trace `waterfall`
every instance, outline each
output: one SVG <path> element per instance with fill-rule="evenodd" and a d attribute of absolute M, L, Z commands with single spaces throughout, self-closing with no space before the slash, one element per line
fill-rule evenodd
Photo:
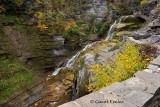
<path fill-rule="evenodd" d="M 52 76 L 57 75 L 60 71 L 62 68 L 57 68 L 52 74 Z"/>
<path fill-rule="evenodd" d="M 124 16 L 121 16 L 119 20 L 118 24 L 120 24 L 123 18 L 134 17 L 134 15 L 128 15 Z"/>
<path fill-rule="evenodd" d="M 122 18 L 125 16 L 121 16 L 123 17 L 119 17 L 121 18 L 119 19 L 118 24 L 120 24 L 122 20 Z"/>
<path fill-rule="evenodd" d="M 111 26 L 108 32 L 107 36 L 105 40 L 107 41 L 112 39 L 114 35 L 114 27 L 117 23 L 117 21 L 115 21 Z"/>
<path fill-rule="evenodd" d="M 77 54 L 76 54 L 72 57 L 70 58 L 72 59 L 69 59 L 66 65 L 65 66 L 65 67 L 70 68 L 72 68 L 74 64 L 79 57 L 81 53 L 85 51 L 94 45 L 98 43 L 99 42 L 94 42 L 92 43 L 91 43 L 85 46 L 82 50 L 77 52 Z M 117 21 L 115 21 L 111 26 L 109 30 L 106 38 L 105 41 L 111 40 L 113 38 L 114 34 L 114 27 L 117 23 Z M 62 68 L 60 67 L 61 68 L 57 68 L 52 74 L 52 76 L 56 75 L 60 72 Z"/>
<path fill-rule="evenodd" d="M 117 25 L 115 24 L 120 25 L 123 18 L 134 17 L 133 15 L 130 15 L 126 16 L 121 16 L 119 19 L 118 24 L 116 20 L 111 26 L 108 32 L 107 36 L 105 40 L 107 41 L 112 39 L 114 35 L 114 26 Z"/>
<path fill-rule="evenodd" d="M 83 51 L 78 51 L 76 55 L 75 55 L 69 60 L 68 61 L 65 67 L 70 68 L 72 68 L 75 62 L 79 57 L 81 53 L 85 51 L 91 47 L 95 44 L 99 42 L 94 42 L 92 43 L 87 45 L 81 50 Z M 62 68 L 60 67 L 61 68 L 57 68 L 52 74 L 52 76 L 56 75 L 60 72 Z"/>
<path fill-rule="evenodd" d="M 66 67 L 67 67 L 71 68 L 75 62 L 76 60 L 79 56 L 81 52 L 79 50 L 79 53 L 78 51 L 76 55 L 75 55 L 67 62 Z"/>

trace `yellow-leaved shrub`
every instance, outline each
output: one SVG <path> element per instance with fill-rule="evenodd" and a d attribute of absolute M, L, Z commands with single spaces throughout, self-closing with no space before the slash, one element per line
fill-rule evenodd
<path fill-rule="evenodd" d="M 6 12 L 6 9 L 4 5 L 0 5 L 0 13 L 4 12 L 5 10 Z"/>
<path fill-rule="evenodd" d="M 140 5 L 142 6 L 148 3 L 149 2 L 151 1 L 149 0 L 141 0 Z"/>
<path fill-rule="evenodd" d="M 140 47 L 136 46 L 135 45 L 135 44 L 128 42 L 127 42 L 125 46 L 122 48 L 124 49 L 120 54 L 119 52 L 116 56 L 115 67 L 115 75 L 118 72 L 124 73 L 123 74 L 124 77 L 121 77 L 121 79 L 126 79 L 126 76 L 129 77 L 131 76 L 137 71 L 144 68 L 145 67 L 145 63 L 147 62 L 143 61 L 142 62 L 142 58 L 139 52 L 140 51 Z"/>
<path fill-rule="evenodd" d="M 72 28 L 72 27 L 76 25 L 76 22 L 74 21 L 72 21 L 68 23 L 67 24 L 65 27 L 65 31 L 67 31 Z"/>
<path fill-rule="evenodd" d="M 92 79 L 94 82 L 88 85 L 87 88 L 89 92 L 97 91 L 98 90 L 115 82 L 123 81 L 123 80 L 127 79 L 132 76 L 133 76 L 133 74 L 139 70 L 144 69 L 146 65 L 147 62 L 142 60 L 142 58 L 139 52 L 140 51 L 140 47 L 135 45 L 135 44 L 128 42 L 123 46 L 123 49 L 120 53 L 116 54 L 116 60 L 114 62 L 107 65 L 103 65 L 99 64 L 93 65 L 91 67 L 92 71 L 96 74 L 95 75 Z"/>

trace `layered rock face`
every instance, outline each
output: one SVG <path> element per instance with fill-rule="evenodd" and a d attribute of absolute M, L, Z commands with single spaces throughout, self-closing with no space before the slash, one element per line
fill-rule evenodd
<path fill-rule="evenodd" d="M 1 41 L 2 45 L 2 49 L 3 53 L 1 52 L 2 55 L 12 55 L 15 57 L 17 57 L 24 61 L 27 65 L 35 70 L 42 70 L 42 71 L 49 68 L 53 68 L 54 66 L 52 48 L 53 41 L 52 37 L 44 35 L 38 35 L 40 34 L 36 33 L 36 29 L 32 29 L 28 27 L 27 29 L 22 28 L 22 29 L 15 28 L 15 26 L 11 26 L 7 25 L 9 26 L 2 26 L 2 32 L 4 32 L 2 35 L 4 41 Z M 6 44 L 6 48 L 5 46 Z"/>
<path fill-rule="evenodd" d="M 87 13 L 85 14 L 90 15 L 96 16 L 98 21 L 102 21 L 105 14 L 106 11 L 107 13 L 107 8 L 106 4 L 107 6 L 107 1 L 105 0 L 95 0 L 91 1 L 91 7 L 88 11 L 87 9 Z"/>

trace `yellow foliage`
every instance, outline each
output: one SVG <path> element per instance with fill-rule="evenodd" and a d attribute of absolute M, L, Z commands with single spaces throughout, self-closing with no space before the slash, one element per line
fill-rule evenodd
<path fill-rule="evenodd" d="M 54 22 L 53 23 L 54 29 L 56 30 L 57 34 L 62 35 L 62 34 L 64 31 L 64 30 L 66 23 L 65 19 L 61 18 L 59 19 L 58 19 Z"/>
<path fill-rule="evenodd" d="M 0 5 L 0 13 L 4 12 L 6 9 L 4 5 Z"/>
<path fill-rule="evenodd" d="M 120 54 L 119 52 L 116 56 L 116 60 L 115 63 L 116 67 L 115 71 L 117 71 L 117 70 L 124 73 L 125 75 L 126 73 L 130 76 L 132 76 L 132 74 L 139 70 L 140 68 L 141 70 L 144 66 L 144 63 L 146 62 L 142 61 L 142 58 L 139 53 L 140 48 L 138 46 L 136 47 L 135 45 L 128 42 L 127 42 L 125 46 L 124 45 L 124 49 Z"/>
<path fill-rule="evenodd" d="M 48 28 L 45 23 L 47 23 L 45 21 L 45 17 L 43 16 L 45 16 L 43 12 L 40 11 L 35 13 L 35 17 L 37 18 L 37 28 L 41 31 L 43 31 L 47 29 Z"/>
<path fill-rule="evenodd" d="M 148 3 L 150 0 L 142 0 L 140 4 L 142 5 L 140 6 L 142 6 Z"/>
<path fill-rule="evenodd" d="M 65 0 L 60 0 L 60 3 L 63 4 L 65 3 Z"/>
<path fill-rule="evenodd" d="M 36 12 L 35 15 L 35 17 L 39 19 L 44 19 L 44 13 L 39 11 L 40 12 Z"/>
<path fill-rule="evenodd" d="M 47 29 L 48 27 L 42 22 L 44 21 L 38 20 L 38 23 L 37 28 L 41 31 L 43 31 Z"/>
<path fill-rule="evenodd" d="M 67 24 L 65 28 L 65 31 L 67 31 L 71 28 L 77 24 L 75 23 L 77 22 L 73 21 L 68 23 Z"/>
<path fill-rule="evenodd" d="M 43 31 L 47 29 L 48 27 L 44 24 L 40 24 L 42 25 L 38 25 L 37 28 L 41 31 Z"/>
<path fill-rule="evenodd" d="M 116 54 L 116 59 L 114 63 L 111 63 L 107 65 L 102 65 L 98 64 L 91 66 L 92 71 L 95 73 L 95 76 L 92 78 L 94 82 L 88 85 L 87 88 L 89 92 L 97 91 L 98 90 L 115 82 L 122 81 L 132 76 L 133 76 L 133 74 L 139 70 L 143 69 L 145 66 L 147 62 L 143 61 L 141 55 L 139 53 L 140 48 L 134 44 L 129 42 L 128 41 L 124 47 L 123 45 L 123 49 L 121 53 Z"/>
<path fill-rule="evenodd" d="M 23 3 L 23 0 L 17 0 L 15 1 L 16 5 L 20 7 Z"/>
<path fill-rule="evenodd" d="M 96 82 L 93 83 L 88 85 L 87 88 L 89 92 L 91 92 L 99 90 L 99 89 L 111 84 L 113 81 L 112 76 L 111 76 L 114 72 L 112 67 L 111 69 L 111 65 L 106 65 L 108 66 L 97 64 L 92 66 L 91 67 L 92 71 L 96 74 L 95 75 L 92 79 Z"/>
<path fill-rule="evenodd" d="M 35 1 L 39 4 L 42 4 L 43 3 L 42 0 L 37 0 Z"/>

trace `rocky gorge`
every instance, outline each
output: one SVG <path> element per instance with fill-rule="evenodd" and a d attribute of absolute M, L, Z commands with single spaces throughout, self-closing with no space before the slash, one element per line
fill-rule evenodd
<path fill-rule="evenodd" d="M 9 75 L 2 72 L 5 71 L 3 63 L 9 59 L 13 60 L 17 59 L 16 63 L 10 63 L 6 66 L 18 65 L 20 63 L 26 66 L 26 68 L 32 71 L 33 78 L 32 83 L 26 85 L 22 88 L 13 93 L 0 103 L 0 106 L 5 107 L 49 107 L 55 107 L 67 102 L 78 99 L 79 98 L 92 92 L 99 90 L 95 87 L 96 81 L 95 76 L 97 72 L 93 72 L 93 67 L 96 66 L 107 65 L 115 63 L 118 54 L 124 50 L 124 47 L 129 41 L 134 44 L 142 47 L 140 51 L 142 56 L 147 63 L 147 65 L 155 58 L 159 56 L 160 42 L 160 4 L 158 0 L 149 0 L 142 4 L 146 0 L 138 1 L 130 0 L 123 6 L 123 0 L 118 1 L 116 0 L 91 0 L 86 1 L 80 0 L 75 2 L 71 0 L 69 1 L 60 1 L 58 2 L 50 0 L 46 2 L 42 0 L 38 0 L 34 2 L 31 0 L 22 5 L 22 7 L 27 7 L 32 10 L 31 13 L 27 13 L 23 11 L 23 8 L 19 8 L 13 11 L 9 9 L 2 11 L 1 7 L 6 6 L 7 2 L 2 1 L 2 4 L 0 8 L 1 15 L 0 42 L 0 58 L 2 65 L 0 65 L 1 71 L 0 76 L 1 82 L 5 82 L 7 80 L 3 79 L 3 75 Z M 14 68 L 14 67 L 9 70 L 11 76 L 14 76 L 17 69 L 21 72 L 21 67 Z M 21 14 L 17 17 L 21 17 L 20 19 L 13 16 L 8 17 L 11 13 Z M 124 105 L 127 107 L 136 107 L 140 105 Z M 2 94 L 6 87 L 0 89 L 0 93 Z M 141 102 L 145 103 L 151 97 L 145 96 L 149 98 Z M 74 105 L 63 105 L 67 107 L 75 106 Z M 159 65 L 157 65 L 157 70 L 159 73 Z M 114 68 L 115 68 L 115 65 L 110 65 Z M 44 11 L 48 11 L 46 15 Z M 83 105 L 87 107 L 91 105 Z M 153 91 L 160 86 L 157 86 Z M 57 13 L 52 15 L 55 11 Z M 107 84 L 102 87 L 108 86 Z M 32 15 L 36 13 L 34 17 Z M 15 85 L 11 85 L 12 88 Z M 6 86 L 2 84 L 1 86 Z"/>

